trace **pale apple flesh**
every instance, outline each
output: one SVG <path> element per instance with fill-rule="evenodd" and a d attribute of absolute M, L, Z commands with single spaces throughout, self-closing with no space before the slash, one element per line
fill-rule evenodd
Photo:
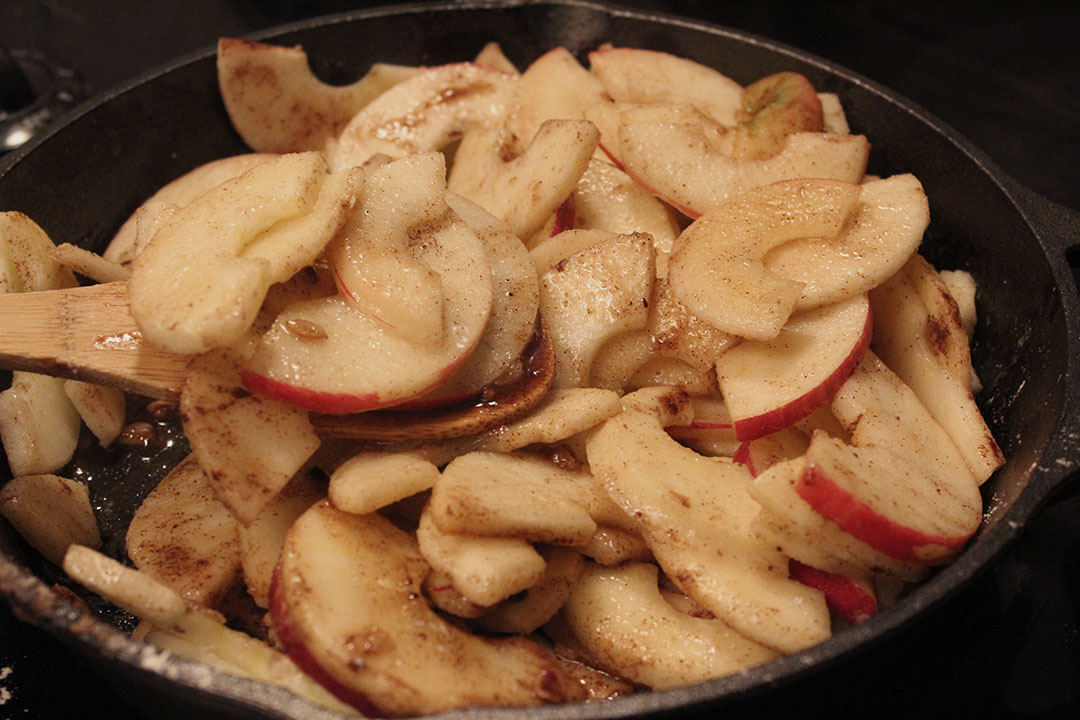
<path fill-rule="evenodd" d="M 747 117 L 739 123 L 735 133 L 733 155 L 741 160 L 759 160 L 775 156 L 783 149 L 788 135 L 798 132 L 820 132 L 823 128 L 823 116 L 821 103 L 812 84 L 805 76 L 792 72 L 781 72 L 761 79 L 748 86 L 743 92 L 742 111 Z"/>

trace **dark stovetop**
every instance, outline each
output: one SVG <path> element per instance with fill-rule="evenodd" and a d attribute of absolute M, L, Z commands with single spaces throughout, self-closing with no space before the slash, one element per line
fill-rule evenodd
<path fill-rule="evenodd" d="M 1033 190 L 1080 211 L 1080 58 L 1075 41 L 1080 35 L 1080 4 L 1073 2 L 979 3 L 889 2 L 718 2 L 706 0 L 625 1 L 621 4 L 700 18 L 774 38 L 847 66 L 911 98 L 968 137 L 1008 173 Z M 1080 497 L 1065 497 L 1047 508 L 1003 557 L 958 596 L 903 633 L 845 663 L 783 689 L 725 708 L 730 717 L 763 718 L 796 713 L 802 718 L 865 716 L 894 718 L 949 717 L 1080 718 Z M 356 7 L 356 3 L 290 0 L 170 0 L 148 4 L 139 0 L 0 0 L 0 45 L 33 52 L 78 70 L 92 91 L 99 91 L 179 54 L 211 45 L 219 35 L 244 33 L 283 22 Z M 0 605 L 0 720 L 22 718 L 155 717 L 158 709 L 131 707 L 47 635 L 15 621 L 5 603 Z"/>

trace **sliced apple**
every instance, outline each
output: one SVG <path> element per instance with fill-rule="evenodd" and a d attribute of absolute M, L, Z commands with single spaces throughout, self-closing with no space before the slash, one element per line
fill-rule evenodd
<path fill-rule="evenodd" d="M 369 451 L 356 454 L 337 468 L 330 477 L 329 497 L 332 504 L 343 511 L 355 514 L 367 514 L 415 494 L 432 488 L 440 478 L 438 467 L 416 453 L 398 452 L 379 452 Z"/>
<path fill-rule="evenodd" d="M 621 408 L 619 398 L 615 392 L 598 388 L 586 387 L 551 391 L 543 401 L 527 415 L 515 421 L 489 430 L 477 440 L 478 449 L 506 453 L 535 444 L 554 444 L 587 430 L 619 412 Z"/>
<path fill-rule="evenodd" d="M 656 342 L 656 351 L 659 356 L 679 359 L 701 370 L 714 368 L 716 360 L 720 355 L 739 341 L 739 337 L 721 330 L 706 322 L 690 311 L 673 292 L 670 281 L 666 278 L 656 283 L 649 305 L 649 317 L 647 329 Z"/>
<path fill-rule="evenodd" d="M 332 166 L 337 169 L 359 166 L 377 153 L 396 158 L 415 153 L 439 150 L 472 126 L 495 127 L 502 120 L 510 94 L 517 81 L 516 76 L 474 63 L 455 63 L 426 69 L 385 92 L 352 117 L 331 147 Z"/>
<path fill-rule="evenodd" d="M 430 152 L 410 156 L 383 165 L 367 173 L 360 212 L 351 213 L 346 224 L 326 247 L 325 256 L 341 294 L 350 304 L 411 342 L 437 346 L 443 341 L 444 294 L 440 275 L 418 261 L 410 251 L 410 232 L 419 232 L 423 227 L 439 220 L 446 212 L 445 160 L 440 153 Z"/>
<path fill-rule="evenodd" d="M 568 229 L 551 236 L 534 245 L 529 252 L 532 261 L 538 275 L 542 275 L 565 259 L 601 242 L 614 237 L 616 233 L 598 229 Z"/>
<path fill-rule="evenodd" d="M 549 120 L 583 119 L 585 109 L 606 99 L 605 91 L 599 80 L 581 65 L 565 47 L 557 47 L 540 56 L 524 71 L 513 90 L 507 109 L 507 128 L 514 138 L 515 145 L 522 148 L 530 142 L 545 122 Z"/>
<path fill-rule="evenodd" d="M 784 652 L 794 652 L 822 641 L 830 635 L 828 613 L 822 595 L 788 579 L 786 559 L 766 540 L 756 535 L 750 526 L 760 507 L 747 493 L 748 470 L 729 460 L 706 458 L 678 444 L 663 429 L 680 421 L 670 410 L 679 406 L 670 395 L 650 390 L 640 399 L 652 405 L 651 412 L 631 409 L 639 402 L 632 394 L 624 400 L 624 411 L 594 430 L 587 443 L 589 466 L 617 504 L 640 521 L 642 534 L 666 574 L 686 593 L 746 637 Z"/>
<path fill-rule="evenodd" d="M 821 590 L 825 595 L 826 601 L 831 611 L 853 625 L 864 622 L 877 614 L 878 604 L 872 584 L 866 580 L 823 571 L 791 559 L 789 566 L 791 576 L 799 582 Z"/>
<path fill-rule="evenodd" d="M 955 556 L 982 522 L 982 503 L 976 480 L 952 440 L 918 400 L 914 393 L 873 354 L 868 353 L 859 367 L 833 400 L 833 411 L 852 431 L 851 446 L 820 432 L 815 434 L 806 455 L 807 467 L 797 487 L 800 496 L 823 515 L 837 523 L 841 528 L 891 557 L 910 563 L 938 564 Z"/>
<path fill-rule="evenodd" d="M 162 225 L 134 262 L 129 287 L 131 311 L 146 339 L 158 346 L 179 353 L 197 353 L 236 342 L 251 325 L 271 284 L 286 280 L 312 262 L 346 220 L 363 178 L 358 170 L 327 176 L 325 163 L 317 152 L 284 156 L 263 164 L 199 197 Z M 232 220 L 222 227 L 222 216 Z"/>
<path fill-rule="evenodd" d="M 512 597 L 487 610 L 479 619 L 479 626 L 492 632 L 530 634 L 546 624 L 563 607 L 585 570 L 585 561 L 580 553 L 570 548 L 551 546 L 541 550 L 546 565 L 544 574 L 537 584 L 525 591 L 522 597 Z"/>
<path fill-rule="evenodd" d="M 22 212 L 0 212 L 0 292 L 31 292 L 76 287 L 78 283 L 71 270 L 54 259 L 55 245 L 43 229 Z"/>
<path fill-rule="evenodd" d="M 873 322 L 868 297 L 863 295 L 843 302 L 798 314 L 790 319 L 775 339 L 767 341 L 746 341 L 724 353 L 716 360 L 717 380 L 732 418 L 737 437 L 741 440 L 749 440 L 767 435 L 792 425 L 829 401 L 856 368 L 870 344 Z"/>
<path fill-rule="evenodd" d="M 860 193 L 859 186 L 839 181 L 819 180 L 789 180 L 758 188 L 714 209 L 689 226 L 677 240 L 670 260 L 668 277 L 673 293 L 692 313 L 719 329 L 754 340 L 769 340 L 776 337 L 793 310 L 802 292 L 803 283 L 782 278 L 767 269 L 763 261 L 769 250 L 785 242 L 802 237 L 836 236 L 855 206 Z"/>
<path fill-rule="evenodd" d="M 779 181 L 800 178 L 822 178 L 854 183 L 861 182 L 870 148 L 865 137 L 822 133 L 796 133 L 789 136 L 782 152 L 766 160 L 740 161 L 726 155 L 695 125 L 660 123 L 637 123 L 620 125 L 620 146 L 625 171 L 646 188 L 694 219 L 730 199 L 751 189 Z"/>
<path fill-rule="evenodd" d="M 598 526 L 597 530 L 589 544 L 576 548 L 584 555 L 604 567 L 613 567 L 628 562 L 647 562 L 653 560 L 652 552 L 640 534 L 632 531 L 613 527 Z"/>
<path fill-rule="evenodd" d="M 241 560 L 237 523 L 226 507 L 216 498 L 212 485 L 193 457 L 189 456 L 168 474 L 144 500 L 132 518 L 126 534 L 125 544 L 129 556 L 137 567 L 192 603 L 212 608 L 240 576 Z"/>
<path fill-rule="evenodd" d="M 755 477 L 763 473 L 769 468 L 781 462 L 798 458 L 804 455 L 809 446 L 809 436 L 793 427 L 789 427 L 765 436 L 742 442 L 732 459 L 745 465 Z"/>
<path fill-rule="evenodd" d="M 621 394 L 625 392 L 631 378 L 638 369 L 656 355 L 656 342 L 652 334 L 646 330 L 632 330 L 614 336 L 597 351 L 590 369 L 589 386 L 605 389 Z"/>
<path fill-rule="evenodd" d="M 712 148 L 724 155 L 732 156 L 734 135 L 730 128 L 716 121 L 692 105 L 686 104 L 669 105 L 603 102 L 586 109 L 585 118 L 597 126 L 601 134 L 600 146 L 603 156 L 620 170 L 625 171 L 625 163 L 621 146 L 619 126 L 623 125 L 644 123 L 657 124 L 693 125 L 707 138 Z"/>
<path fill-rule="evenodd" d="M 597 76 L 612 99 L 618 102 L 661 104 L 691 104 L 723 125 L 736 125 L 744 91 L 739 84 L 716 71 L 693 61 L 657 51 L 623 48 L 603 48 L 589 54 L 590 69 Z"/>
<path fill-rule="evenodd" d="M 583 120 L 547 120 L 528 141 L 528 146 L 521 155 L 509 160 L 505 158 L 502 136 L 500 130 L 479 128 L 465 134 L 457 150 L 448 182 L 449 189 L 477 203 L 494 215 L 506 221 L 519 238 L 528 239 L 560 206 L 575 188 L 596 148 L 599 135 L 593 124 Z"/>
<path fill-rule="evenodd" d="M 712 370 L 702 370 L 676 358 L 656 357 L 648 360 L 636 370 L 629 380 L 625 388 L 628 393 L 648 386 L 670 386 L 682 388 L 691 395 L 707 395 L 715 392 L 717 388 L 715 376 Z"/>
<path fill-rule="evenodd" d="M 474 60 L 475 63 L 514 75 L 520 75 L 520 73 L 515 65 L 507 58 L 498 42 L 492 41 L 485 44 Z"/>
<path fill-rule="evenodd" d="M 80 545 L 98 548 L 102 541 L 87 488 L 84 483 L 50 474 L 19 476 L 7 481 L 0 491 L 0 512 L 27 542 L 52 563 L 60 565 L 69 546 Z"/>
<path fill-rule="evenodd" d="M 973 373 L 965 328 L 958 307 L 934 268 L 917 254 L 889 281 L 870 293 L 878 321 L 874 336 L 873 347 L 878 356 L 907 384 L 954 441 L 977 480 L 983 483 L 1004 461 L 1004 457 L 985 422 L 970 390 L 970 379 Z"/>
<path fill-rule="evenodd" d="M 746 117 L 739 122 L 734 138 L 733 156 L 741 160 L 760 160 L 773 157 L 781 152 L 789 135 L 799 132 L 821 132 L 823 128 L 823 114 L 821 102 L 813 86 L 805 76 L 792 72 L 781 72 L 761 79 L 746 87 L 742 99 L 742 112 Z"/>
<path fill-rule="evenodd" d="M 55 247 L 52 252 L 54 259 L 72 271 L 84 276 L 97 283 L 106 283 L 127 280 L 130 276 L 130 270 L 121 264 L 105 259 L 101 256 L 75 245 L 64 243 Z"/>
<path fill-rule="evenodd" d="M 655 250 L 649 236 L 627 235 L 613 238 L 595 245 L 559 263 L 540 278 L 540 308 L 551 332 L 556 352 L 556 371 L 555 388 L 578 387 L 586 383 L 593 360 L 600 347 L 610 338 L 620 333 L 644 327 L 648 312 L 647 308 L 655 273 Z"/>
<path fill-rule="evenodd" d="M 265 397 L 250 393 L 241 386 L 238 360 L 223 350 L 196 357 L 189 365 L 181 392 L 180 403 L 184 431 L 199 464 L 207 474 L 217 497 L 237 518 L 246 523 L 254 520 L 319 447 L 320 442 L 305 412 Z"/>
<path fill-rule="evenodd" d="M 822 108 L 822 124 L 825 132 L 840 134 L 850 134 L 850 128 L 846 116 L 839 98 L 835 93 L 818 93 L 818 98 Z"/>
<path fill-rule="evenodd" d="M 81 418 L 64 391 L 64 379 L 18 371 L 12 374 L 11 386 L 0 393 L 0 439 L 13 477 L 50 473 L 60 469 L 74 456 L 81 428 Z"/>
<path fill-rule="evenodd" d="M 115 388 L 72 380 L 66 380 L 63 384 L 64 392 L 90 431 L 96 436 L 103 447 L 109 446 L 120 433 L 124 425 L 126 409 L 126 397 L 123 391 Z"/>
<path fill-rule="evenodd" d="M 688 685 L 731 674 L 776 658 L 776 651 L 748 639 L 720 620 L 695 617 L 676 608 L 666 601 L 658 586 L 657 567 L 642 563 L 629 563 L 615 569 L 589 565 L 562 612 L 563 621 L 588 659 L 602 669 L 658 690 Z"/>
<path fill-rule="evenodd" d="M 799 239 L 773 248 L 765 258 L 766 269 L 782 277 L 805 283 L 796 308 L 805 309 L 843 300 L 868 291 L 894 275 L 915 252 L 929 223 L 928 201 L 918 180 L 913 175 L 897 175 L 890 178 L 865 182 L 853 213 L 839 234 L 833 237 Z"/>
<path fill-rule="evenodd" d="M 949 294 L 956 303 L 969 340 L 972 338 L 977 320 L 976 309 L 976 284 L 974 278 L 969 272 L 961 270 L 940 271 L 939 275 Z"/>
<path fill-rule="evenodd" d="M 217 59 L 218 82 L 223 102 L 234 127 L 248 146 L 257 152 L 284 153 L 323 149 L 361 109 L 392 86 L 421 72 L 418 68 L 381 64 L 375 64 L 363 78 L 347 86 L 334 86 L 322 82 L 310 70 L 307 54 L 299 47 L 285 47 L 231 38 L 222 38 L 218 40 Z"/>
<path fill-rule="evenodd" d="M 421 592 L 421 582 L 428 569 L 410 537 L 377 515 L 353 516 L 319 504 L 304 514 L 290 531 L 274 585 L 271 609 L 275 630 L 293 660 L 337 696 L 368 714 L 393 716 L 436 713 L 457 707 L 493 705 L 526 705 L 582 699 L 583 693 L 559 668 L 551 655 L 523 637 L 498 640 L 475 637 L 445 622 L 431 610 Z"/>
<path fill-rule="evenodd" d="M 455 374 L 476 346 L 487 324 L 492 303 L 492 272 L 480 240 L 456 214 L 449 210 L 438 223 L 412 239 L 411 249 L 419 261 L 441 276 L 445 299 L 443 343 L 431 348 L 398 337 L 379 323 L 351 307 L 342 297 L 332 297 L 294 303 L 278 316 L 270 330 L 261 338 L 243 371 L 244 387 L 300 408 L 330 414 L 355 413 L 391 405 L 418 397 Z"/>

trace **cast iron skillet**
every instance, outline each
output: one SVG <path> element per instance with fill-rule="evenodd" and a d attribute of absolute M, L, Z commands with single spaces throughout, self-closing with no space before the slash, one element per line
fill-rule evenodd
<path fill-rule="evenodd" d="M 1080 456 L 1080 304 L 1067 258 L 1069 238 L 1080 238 L 1080 216 L 1019 187 L 955 132 L 906 100 L 833 64 L 769 41 L 704 24 L 592 4 L 556 0 L 551 2 L 478 2 L 386 8 L 305 21 L 253 36 L 285 44 L 303 44 L 324 80 L 349 82 L 374 61 L 429 65 L 471 58 L 486 41 L 497 40 L 520 67 L 558 44 L 581 55 L 602 42 L 667 51 L 713 66 L 744 84 L 780 69 L 802 72 L 822 91 L 839 93 L 854 131 L 867 134 L 874 145 L 869 173 L 915 172 L 930 198 L 932 223 L 921 249 L 937 267 L 969 269 L 979 283 L 979 323 L 972 355 L 986 389 L 979 401 L 1008 462 L 984 487 L 985 522 L 964 554 L 896 606 L 814 648 L 742 674 L 683 689 L 639 694 L 612 703 L 449 713 L 461 717 L 539 718 L 611 718 L 703 708 L 775 687 L 840 660 L 904 628 L 988 566 L 1050 497 L 1074 477 Z M 67 123 L 0 162 L 0 209 L 23 211 L 42 225 L 56 242 L 75 242 L 99 251 L 122 221 L 157 187 L 205 161 L 246 151 L 230 125 L 217 93 L 213 52 L 208 50 L 147 75 L 81 107 Z M 282 690 L 227 676 L 178 658 L 164 658 L 123 634 L 131 619 L 107 612 L 108 625 L 91 619 L 47 588 L 60 574 L 34 558 L 6 526 L 0 525 L 0 590 L 17 611 L 93 661 L 116 687 L 167 717 L 209 712 L 228 717 L 332 717 Z M 79 468 L 89 484 L 109 552 L 123 558 L 123 531 L 140 499 L 185 451 L 182 441 L 158 456 L 92 457 Z"/>

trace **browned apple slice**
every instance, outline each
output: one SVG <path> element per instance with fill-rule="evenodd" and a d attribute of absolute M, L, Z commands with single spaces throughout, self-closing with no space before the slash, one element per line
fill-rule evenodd
<path fill-rule="evenodd" d="M 881 284 L 898 271 L 919 246 L 929 221 L 928 201 L 918 180 L 913 175 L 899 175 L 864 183 L 856 207 L 840 233 L 834 237 L 800 239 L 773 248 L 765 258 L 766 268 L 782 277 L 805 283 L 796 308 L 805 309 L 846 299 L 865 292 Z"/>
<path fill-rule="evenodd" d="M 679 359 L 703 370 L 714 368 L 717 357 L 739 341 L 739 337 L 721 330 L 699 318 L 682 303 L 673 291 L 669 279 L 657 280 L 649 306 L 649 317 L 647 329 L 656 342 L 656 351 L 659 356 Z"/>
<path fill-rule="evenodd" d="M 473 63 L 458 63 L 429 68 L 386 91 L 354 116 L 331 146 L 332 166 L 338 168 L 358 166 L 379 153 L 395 158 L 414 153 L 441 149 L 466 129 L 477 125 L 493 127 L 501 122 L 507 101 L 517 80 L 516 76 Z"/>
<path fill-rule="evenodd" d="M 635 123 L 620 125 L 620 146 L 625 171 L 646 188 L 691 217 L 697 217 L 729 199 L 751 189 L 782 180 L 801 178 L 822 178 L 854 183 L 861 182 L 870 148 L 865 137 L 822 133 L 796 133 L 789 136 L 782 152 L 766 160 L 740 161 L 726 155 L 695 125 L 660 123 Z"/>
<path fill-rule="evenodd" d="M 257 152 L 282 153 L 324 149 L 328 140 L 336 136 L 356 113 L 390 87 L 420 72 L 417 68 L 376 63 L 363 78 L 347 86 L 335 86 L 324 83 L 311 72 L 306 53 L 299 47 L 286 47 L 222 37 L 218 43 L 217 61 L 218 81 L 223 102 L 234 127 L 248 146 Z"/>
<path fill-rule="evenodd" d="M 689 60 L 658 51 L 623 48 L 603 48 L 589 54 L 591 71 L 600 79 L 611 98 L 618 102 L 661 104 L 691 104 L 723 125 L 736 125 L 743 93 L 740 85 L 715 70 Z"/>
<path fill-rule="evenodd" d="M 788 579 L 786 560 L 771 543 L 755 533 L 750 526 L 760 507 L 747 492 L 748 470 L 729 460 L 706 458 L 678 444 L 664 430 L 664 426 L 678 422 L 679 396 L 651 389 L 624 397 L 624 411 L 594 430 L 587 443 L 588 457 L 593 473 L 620 507 L 640 521 L 642 534 L 666 574 L 686 593 L 748 638 L 785 652 L 794 652 L 823 640 L 830 634 L 828 614 L 822 595 Z"/>
<path fill-rule="evenodd" d="M 777 336 L 801 295 L 803 283 L 781 278 L 767 269 L 763 261 L 769 250 L 788 241 L 805 237 L 835 237 L 855 206 L 860 193 L 859 185 L 834 180 L 789 180 L 757 188 L 715 208 L 688 227 L 677 240 L 670 260 L 668 277 L 673 293 L 693 314 L 719 329 L 754 340 L 768 340 Z"/>
<path fill-rule="evenodd" d="M 194 358 L 189 365 L 181 392 L 180 403 L 184 430 L 192 448 L 193 455 L 206 473 L 217 498 L 238 518 L 245 523 L 253 521 L 319 447 L 319 440 L 305 412 L 245 390 L 241 385 L 239 361 L 227 352 L 216 351 Z"/>
<path fill-rule="evenodd" d="M 983 418 L 970 389 L 970 379 L 973 373 L 965 328 L 958 307 L 937 273 L 922 257 L 916 255 L 889 281 L 871 293 L 877 323 L 873 343 L 874 351 L 912 390 L 954 441 L 977 480 L 982 483 L 1004 462 L 1004 458 Z"/>
<path fill-rule="evenodd" d="M 340 698 L 368 714 L 393 716 L 435 713 L 462 706 L 527 705 L 582 699 L 584 693 L 560 670 L 551 655 L 523 637 L 498 640 L 475 637 L 447 623 L 431 610 L 420 589 L 428 570 L 411 537 L 378 515 L 351 516 L 322 503 L 307 511 L 290 530 L 271 592 L 271 614 L 277 635 L 294 662 Z"/>
<path fill-rule="evenodd" d="M 440 274 L 445 295 L 443 342 L 435 347 L 420 345 L 399 337 L 337 296 L 294 303 L 284 310 L 256 346 L 243 371 L 243 384 L 249 389 L 300 408 L 328 414 L 347 414 L 384 407 L 420 396 L 456 373 L 476 346 L 488 321 L 492 300 L 491 267 L 478 236 L 451 210 L 412 241 L 412 249 L 421 263 Z"/>
<path fill-rule="evenodd" d="M 579 387 L 586 383 L 593 360 L 598 350 L 610 338 L 625 331 L 643 328 L 647 319 L 647 302 L 650 297 L 655 274 L 655 250 L 649 236 L 635 234 L 615 237 L 592 246 L 560 262 L 540 278 L 540 310 L 551 331 L 556 355 L 556 387 Z"/>
<path fill-rule="evenodd" d="M 733 421 L 737 437 L 742 441 L 765 436 L 794 424 L 828 401 L 855 370 L 870 343 L 873 325 L 868 297 L 864 295 L 793 316 L 775 339 L 767 341 L 746 341 L 724 353 L 716 360 L 717 379 Z"/>
<path fill-rule="evenodd" d="M 123 264 L 131 263 L 136 254 L 136 226 L 138 213 L 145 208 L 159 207 L 162 203 L 182 208 L 201 195 L 224 182 L 242 174 L 259 164 L 275 158 L 276 154 L 262 153 L 252 153 L 223 158 L 198 166 L 160 188 L 149 198 L 124 222 L 103 253 L 104 259 Z"/>
<path fill-rule="evenodd" d="M 813 86 L 805 76 L 792 72 L 781 72 L 761 79 L 748 86 L 743 93 L 741 110 L 747 117 L 740 122 L 734 136 L 733 155 L 740 160 L 759 160 L 772 157 L 781 152 L 789 135 L 798 132 L 821 132 L 823 124 L 822 106 Z"/>
<path fill-rule="evenodd" d="M 910 563 L 937 564 L 955 556 L 982 522 L 982 503 L 976 480 L 951 439 L 906 385 L 870 352 L 833 401 L 833 411 L 852 431 L 851 446 L 818 431 L 806 455 L 807 468 L 796 488 L 801 497 L 844 530 L 891 557 Z"/>
<path fill-rule="evenodd" d="M 512 92 L 507 108 L 507 128 L 512 135 L 515 146 L 522 148 L 530 142 L 545 121 L 556 119 L 583 119 L 585 109 L 606 99 L 605 91 L 600 82 L 582 66 L 565 47 L 557 47 L 540 56 L 522 74 Z"/>

